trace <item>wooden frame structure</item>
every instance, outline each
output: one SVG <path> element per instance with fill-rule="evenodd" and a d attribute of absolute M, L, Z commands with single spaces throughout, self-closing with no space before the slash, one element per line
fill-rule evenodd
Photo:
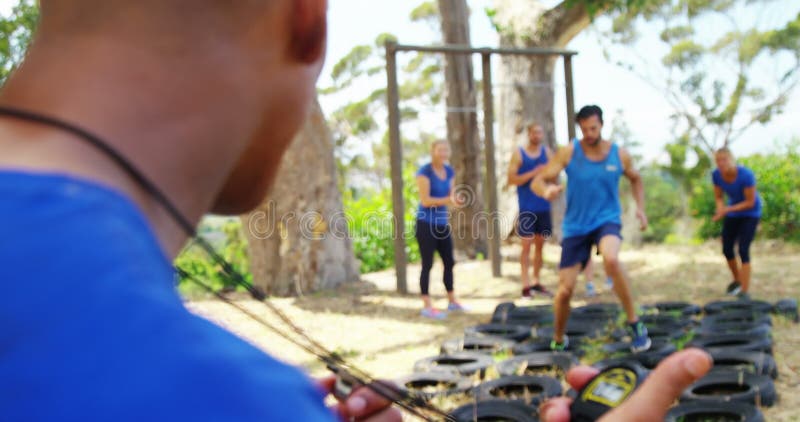
<path fill-rule="evenodd" d="M 387 101 L 389 116 L 389 125 L 393 215 L 394 257 L 398 292 L 407 294 L 407 280 L 406 273 L 407 259 L 404 236 L 405 231 L 402 172 L 402 146 L 400 138 L 399 90 L 398 86 L 396 57 L 398 52 L 412 52 L 471 54 L 480 54 L 482 58 L 484 129 L 485 175 L 488 208 L 492 216 L 498 212 L 498 200 L 496 179 L 494 132 L 494 120 L 491 63 L 491 55 L 561 56 L 564 61 L 567 118 L 570 140 L 575 137 L 574 97 L 572 75 L 572 57 L 578 52 L 568 50 L 549 48 L 528 48 L 524 49 L 506 48 L 477 48 L 455 45 L 427 46 L 402 45 L 390 40 L 385 43 L 387 84 Z M 496 218 L 491 218 L 493 235 L 489 240 L 490 248 L 489 253 L 492 265 L 492 273 L 494 277 L 501 277 L 501 265 L 499 223 Z"/>

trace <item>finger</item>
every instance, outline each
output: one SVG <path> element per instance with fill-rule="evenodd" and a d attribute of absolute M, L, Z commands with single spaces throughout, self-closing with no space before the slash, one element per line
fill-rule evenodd
<path fill-rule="evenodd" d="M 402 422 L 402 415 L 400 411 L 395 408 L 391 407 L 383 410 L 379 412 L 364 418 L 356 419 L 357 421 L 372 422 Z"/>
<path fill-rule="evenodd" d="M 577 366 L 577 367 L 570 369 L 566 375 L 566 379 L 567 381 L 573 389 L 578 390 L 582 389 L 586 384 L 600 372 L 597 368 L 586 366 Z"/>
<path fill-rule="evenodd" d="M 348 398 L 344 404 L 347 414 L 357 418 L 367 416 L 390 406 L 392 402 L 388 400 L 371 389 L 366 387 L 361 387 L 352 393 Z M 397 388 L 392 384 L 385 381 L 379 381 L 382 385 L 382 390 Z"/>
<path fill-rule="evenodd" d="M 619 420 L 632 421 L 644 421 L 663 420 L 668 409 L 685 389 L 708 372 L 713 364 L 711 357 L 705 352 L 699 349 L 690 348 L 673 354 L 666 359 L 653 370 L 639 389 L 621 406 L 604 416 L 603 420 L 615 421 Z"/>
<path fill-rule="evenodd" d="M 559 397 L 547 401 L 539 408 L 539 415 L 542 422 L 570 422 L 570 412 L 569 408 L 571 404 L 572 400 L 565 397 Z"/>

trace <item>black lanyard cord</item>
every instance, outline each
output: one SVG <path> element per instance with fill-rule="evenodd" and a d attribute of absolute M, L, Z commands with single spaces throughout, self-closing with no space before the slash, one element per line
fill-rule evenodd
<path fill-rule="evenodd" d="M 205 251 L 214 262 L 222 268 L 222 273 L 237 285 L 246 289 L 255 300 L 263 304 L 279 318 L 282 322 L 308 344 L 304 344 L 252 312 L 232 301 L 215 291 L 208 285 L 179 267 L 174 266 L 178 275 L 192 281 L 211 293 L 224 302 L 235 308 L 263 326 L 304 350 L 316 356 L 331 370 L 338 375 L 345 376 L 360 386 L 366 386 L 379 395 L 395 403 L 407 411 L 425 420 L 435 420 L 427 415 L 432 414 L 444 420 L 452 420 L 449 415 L 416 396 L 376 380 L 364 371 L 347 362 L 339 355 L 327 349 L 308 335 L 273 304 L 266 300 L 266 295 L 249 282 L 203 238 L 197 235 L 195 228 L 180 212 L 164 193 L 118 151 L 99 137 L 80 127 L 56 118 L 25 110 L 0 105 L 0 115 L 56 128 L 72 134 L 87 142 L 109 157 L 162 206 L 185 233 L 189 237 Z"/>

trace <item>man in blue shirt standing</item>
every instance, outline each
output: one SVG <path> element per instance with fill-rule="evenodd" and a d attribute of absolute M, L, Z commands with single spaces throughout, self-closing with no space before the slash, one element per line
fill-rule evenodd
<path fill-rule="evenodd" d="M 528 143 L 523 147 L 519 147 L 512 155 L 509 166 L 507 177 L 509 185 L 516 185 L 519 211 L 516 227 L 516 231 L 521 240 L 522 248 L 520 256 L 522 292 L 522 298 L 530 298 L 532 292 L 548 296 L 552 296 L 548 290 L 541 284 L 540 273 L 543 263 L 543 250 L 545 241 L 552 233 L 552 227 L 550 211 L 550 202 L 535 194 L 531 189 L 530 185 L 534 177 L 543 170 L 552 153 L 548 147 L 543 144 L 544 133 L 540 124 L 530 123 L 527 127 Z M 530 253 L 532 243 L 534 247 L 533 266 L 533 285 L 529 277 L 530 263 Z"/>
<path fill-rule="evenodd" d="M 641 230 L 647 228 L 647 219 L 644 210 L 644 192 L 641 176 L 635 168 L 627 151 L 601 137 L 603 122 L 602 110 L 597 106 L 585 106 L 578 112 L 577 120 L 583 135 L 582 139 L 559 149 L 554 157 L 532 183 L 535 193 L 551 201 L 560 194 L 564 186 L 547 182 L 556 180 L 562 169 L 567 171 L 567 201 L 563 227 L 562 253 L 559 268 L 559 285 L 554 304 L 555 313 L 554 336 L 551 348 L 555 350 L 564 350 L 568 344 L 564 333 L 570 310 L 570 302 L 578 275 L 588 262 L 594 245 L 602 256 L 606 273 L 613 279 L 613 288 L 620 300 L 626 313 L 631 335 L 631 349 L 636 352 L 649 349 L 651 343 L 644 324 L 639 321 L 636 314 L 628 278 L 618 258 L 621 244 L 621 206 L 619 194 L 619 179 L 623 174 L 630 180 Z"/>
<path fill-rule="evenodd" d="M 210 322 L 188 313 L 175 289 L 171 261 L 187 241 L 187 229 L 176 222 L 194 225 L 207 211 L 237 215 L 259 204 L 273 180 L 282 155 L 307 115 L 326 48 L 326 0 L 279 0 L 260 2 L 153 0 L 122 2 L 99 0 L 42 0 L 40 26 L 25 60 L 0 91 L 0 218 L 3 241 L 0 245 L 0 279 L 6 286 L 0 298 L 0 419 L 7 421 L 315 421 L 336 420 L 336 414 L 323 405 L 323 396 L 333 383 L 313 384 L 300 370 L 283 364 Z M 370 391 L 361 388 L 335 410 L 346 419 L 400 421 L 400 413 Z M 167 212 L 165 202 L 174 205 L 176 213 Z M 155 196 L 153 186 L 167 198 Z"/>

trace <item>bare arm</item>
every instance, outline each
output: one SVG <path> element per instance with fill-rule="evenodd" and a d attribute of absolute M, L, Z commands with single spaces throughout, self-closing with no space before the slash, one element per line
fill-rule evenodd
<path fill-rule="evenodd" d="M 645 230 L 648 224 L 645 209 L 644 187 L 640 173 L 634 166 L 630 155 L 624 148 L 620 148 L 619 152 L 623 167 L 623 174 L 627 177 L 631 184 L 631 190 L 637 209 L 636 213 L 637 217 L 640 221 L 640 229 Z"/>
<path fill-rule="evenodd" d="M 538 171 L 538 167 L 522 174 L 517 174 L 522 163 L 522 159 L 519 151 L 517 150 L 512 155 L 508 171 L 507 178 L 508 184 L 518 186 L 529 183 Z"/>
<path fill-rule="evenodd" d="M 434 198 L 430 196 L 430 181 L 426 176 L 419 175 L 417 178 L 417 183 L 420 196 L 420 202 L 423 207 L 431 207 L 446 206 L 451 204 L 450 195 L 446 197 L 442 198 Z M 452 186 L 451 189 L 452 192 Z"/>
<path fill-rule="evenodd" d="M 725 208 L 724 200 L 723 195 L 723 191 L 721 187 L 716 185 L 714 185 L 714 193 L 716 208 L 717 212 L 718 212 Z"/>
<path fill-rule="evenodd" d="M 552 201 L 564 188 L 556 183 L 560 172 L 565 168 L 572 156 L 572 145 L 568 145 L 559 149 L 548 162 L 546 166 L 536 175 L 530 186 L 532 191 L 539 196 Z"/>

